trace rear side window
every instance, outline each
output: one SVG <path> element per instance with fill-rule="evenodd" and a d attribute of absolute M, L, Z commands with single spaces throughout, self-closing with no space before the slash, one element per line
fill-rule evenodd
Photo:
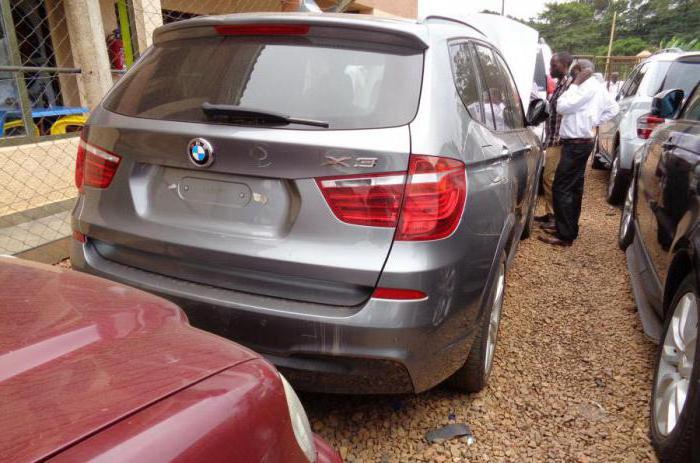
<path fill-rule="evenodd" d="M 627 79 L 623 84 L 620 90 L 619 95 L 623 97 L 627 96 L 628 95 L 628 91 L 633 81 L 634 81 L 639 68 L 635 68 L 630 74 Z"/>
<path fill-rule="evenodd" d="M 105 102 L 106 109 L 128 116 L 190 122 L 211 122 L 202 110 L 202 104 L 233 105 L 256 110 L 277 113 L 300 119 L 309 119 L 328 122 L 330 129 L 354 129 L 392 127 L 407 124 L 414 118 L 418 108 L 423 68 L 423 53 L 414 50 L 376 45 L 361 46 L 357 44 L 320 39 L 276 37 L 213 37 L 165 42 L 155 46 L 119 84 Z M 289 125 L 290 128 L 311 129 L 307 126 Z"/>
<path fill-rule="evenodd" d="M 648 69 L 644 78 L 641 83 L 638 94 L 648 96 L 653 96 L 658 93 L 668 72 L 671 63 L 667 61 L 661 61 L 657 62 L 649 63 Z"/>
<path fill-rule="evenodd" d="M 700 80 L 700 60 L 696 61 L 674 61 L 670 66 L 661 87 L 654 95 L 660 91 L 671 89 L 682 89 L 687 97 L 693 90 Z"/>
<path fill-rule="evenodd" d="M 635 95 L 643 79 L 646 74 L 648 68 L 648 64 L 644 64 L 631 76 L 629 85 L 625 93 L 625 97 L 627 97 Z"/>
<path fill-rule="evenodd" d="M 510 96 L 511 91 L 508 87 L 507 83 L 509 77 L 505 75 L 503 69 L 495 57 L 491 49 L 480 45 L 475 45 L 481 69 L 484 83 L 483 87 L 484 99 L 489 100 L 490 104 L 485 102 L 485 115 L 486 119 L 492 118 L 495 129 L 501 131 L 512 130 L 519 127 L 519 125 L 515 118 L 516 108 L 514 108 Z"/>
<path fill-rule="evenodd" d="M 471 46 L 467 43 L 458 43 L 450 46 L 450 53 L 453 76 L 458 93 L 469 113 L 472 118 L 482 123 L 484 122 L 484 116 L 483 103 L 481 100 L 479 92 L 479 80 L 477 72 L 474 66 L 474 59 L 471 50 Z"/>
<path fill-rule="evenodd" d="M 525 126 L 523 118 L 523 111 L 520 97 L 515 83 L 505 61 L 499 54 L 494 53 L 499 66 L 504 83 L 504 110 L 506 113 L 504 119 L 511 129 L 519 129 Z"/>

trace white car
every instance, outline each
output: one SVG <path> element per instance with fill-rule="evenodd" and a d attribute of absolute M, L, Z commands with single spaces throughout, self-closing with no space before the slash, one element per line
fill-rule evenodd
<path fill-rule="evenodd" d="M 643 145 L 655 126 L 664 121 L 650 115 L 652 98 L 658 93 L 664 90 L 678 88 L 683 89 L 686 95 L 690 94 L 700 79 L 700 52 L 684 53 L 678 50 L 663 50 L 649 58 L 637 66 L 626 80 L 617 96 L 621 111 L 612 119 L 599 127 L 599 133 L 595 151 L 594 168 L 601 168 L 608 165 L 611 169 L 607 193 L 607 201 L 614 205 L 620 204 L 624 198 L 630 181 L 635 152 Z"/>

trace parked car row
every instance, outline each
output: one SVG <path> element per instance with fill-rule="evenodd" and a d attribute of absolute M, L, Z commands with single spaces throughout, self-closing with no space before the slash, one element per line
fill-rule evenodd
<path fill-rule="evenodd" d="M 638 310 L 645 332 L 658 343 L 651 401 L 650 435 L 662 462 L 683 462 L 700 461 L 700 364 L 697 340 L 700 298 L 700 53 L 688 54 L 664 55 L 664 61 L 654 60 L 634 72 L 632 78 L 624 86 L 621 93 L 627 95 L 633 85 L 644 86 L 648 77 L 640 77 L 639 73 L 653 73 L 664 68 L 663 78 L 655 78 L 655 86 L 663 90 L 654 97 L 633 99 L 628 112 L 638 119 L 637 136 L 643 143 L 628 161 L 629 182 L 622 212 L 618 238 L 621 249 L 625 251 Z M 611 174 L 611 192 L 617 192 L 616 177 L 620 175 L 618 160 Z M 648 84 L 643 93 L 655 88 Z M 617 153 L 623 158 L 619 146 Z M 600 144 L 611 146 L 608 141 Z"/>
<path fill-rule="evenodd" d="M 0 261 L 2 291 L 12 295 L 0 314 L 0 340 L 7 355 L 0 358 L 0 396 L 12 399 L 0 418 L 0 460 L 110 460 L 338 461 L 338 456 L 311 431 L 304 410 L 286 378 L 299 389 L 349 393 L 418 393 L 449 379 L 456 388 L 470 392 L 485 388 L 493 364 L 508 269 L 520 241 L 530 234 L 543 155 L 539 138 L 529 129 L 546 119 L 546 104 L 536 99 L 528 106 L 537 49 L 537 33 L 506 18 L 496 19 L 528 31 L 533 43 L 506 41 L 515 48 L 506 52 L 475 26 L 444 17 L 413 21 L 362 18 L 352 15 L 255 14 L 197 18 L 158 28 L 153 45 L 93 111 L 79 142 L 75 177 L 80 196 L 73 212 L 72 268 L 165 297 L 179 306 L 143 292 L 90 276 L 9 260 Z M 509 68 L 504 53 L 524 59 L 532 52 L 532 67 Z"/>
<path fill-rule="evenodd" d="M 607 201 L 614 205 L 622 204 L 630 182 L 635 154 L 649 136 L 654 126 L 660 122 L 651 112 L 652 98 L 659 92 L 670 89 L 682 89 L 687 96 L 692 90 L 697 81 L 697 75 L 700 70 L 700 53 L 696 52 L 685 53 L 678 51 L 663 50 L 644 61 L 633 70 L 621 88 L 617 96 L 620 108 L 618 115 L 600 127 L 594 157 L 594 167 L 601 168 L 605 166 L 611 167 L 607 193 Z"/>

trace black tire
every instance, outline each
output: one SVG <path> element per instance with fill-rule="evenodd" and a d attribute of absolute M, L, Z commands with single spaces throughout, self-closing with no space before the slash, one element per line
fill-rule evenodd
<path fill-rule="evenodd" d="M 493 366 L 493 361 L 491 361 L 489 367 L 486 366 L 487 344 L 492 312 L 497 297 L 498 275 L 496 275 L 489 299 L 488 307 L 484 312 L 478 328 L 470 351 L 464 365 L 449 378 L 448 383 L 453 388 L 463 392 L 472 393 L 481 391 L 488 384 L 488 380 Z M 505 257 L 502 255 L 499 268 L 503 275 L 503 290 L 500 297 L 500 314 L 502 319 L 502 307 L 505 289 L 505 276 L 506 268 Z M 493 357 L 495 357 L 495 346 Z"/>
<path fill-rule="evenodd" d="M 661 462 L 667 463 L 695 462 L 700 460 L 700 451 L 698 417 L 700 406 L 700 389 L 698 385 L 700 378 L 700 349 L 695 350 L 694 362 L 688 386 L 685 404 L 675 426 L 669 434 L 663 435 L 656 425 L 657 411 L 655 405 L 655 399 L 657 387 L 657 375 L 659 370 L 661 355 L 664 348 L 664 340 L 671 324 L 675 307 L 684 295 L 691 292 L 695 294 L 696 298 L 700 297 L 696 283 L 696 276 L 692 271 L 681 283 L 675 294 L 667 312 L 664 325 L 663 336 L 657 351 L 652 393 L 650 432 L 652 443 Z"/>
<path fill-rule="evenodd" d="M 627 247 L 633 242 L 634 236 L 634 216 L 635 210 L 634 206 L 635 196 L 635 182 L 631 180 L 627 193 L 620 218 L 620 222 L 618 234 L 618 245 L 622 251 L 626 251 Z"/>
<path fill-rule="evenodd" d="M 619 159 L 619 144 L 615 149 L 614 155 L 610 172 L 606 199 L 609 204 L 616 206 L 621 204 L 627 191 L 629 183 L 629 174 L 619 167 L 620 160 Z"/>
<path fill-rule="evenodd" d="M 520 238 L 522 241 L 531 237 L 534 226 L 534 217 L 539 197 L 536 193 L 532 199 L 527 218 L 524 225 Z"/>

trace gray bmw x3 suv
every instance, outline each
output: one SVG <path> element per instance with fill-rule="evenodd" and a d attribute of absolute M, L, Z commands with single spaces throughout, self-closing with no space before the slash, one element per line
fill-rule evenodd
<path fill-rule="evenodd" d="M 82 135 L 75 178 L 81 193 L 73 214 L 72 266 L 77 269 L 145 289 L 175 301 L 185 310 L 192 324 L 241 343 L 265 355 L 302 389 L 349 393 L 421 392 L 452 376 L 452 382 L 468 392 L 484 388 L 491 368 L 502 307 L 506 268 L 522 236 L 529 234 L 542 155 L 538 138 L 529 130 L 515 83 L 502 56 L 475 28 L 439 17 L 418 22 L 367 18 L 350 15 L 258 14 L 199 18 L 162 27 L 154 34 L 154 44 L 95 109 Z M 531 119 L 542 119 L 542 105 L 538 103 Z"/>

